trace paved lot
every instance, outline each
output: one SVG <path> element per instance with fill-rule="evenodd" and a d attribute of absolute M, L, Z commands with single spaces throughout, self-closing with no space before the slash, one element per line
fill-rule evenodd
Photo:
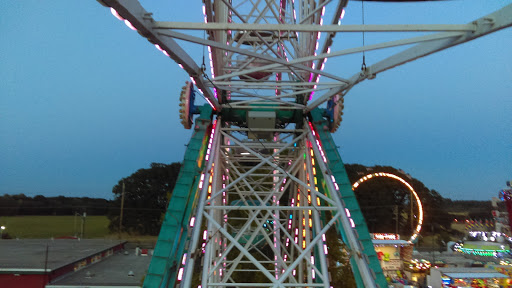
<path fill-rule="evenodd" d="M 102 286 L 142 286 L 142 278 L 148 269 L 151 257 L 147 256 L 136 256 L 134 250 L 130 250 L 128 256 L 121 252 L 92 265 L 86 267 L 76 272 L 72 272 L 59 279 L 55 280 L 45 287 L 49 288 L 55 288 L 65 286 Z M 133 272 L 133 276 L 129 276 L 129 271 Z"/>
<path fill-rule="evenodd" d="M 47 269 L 53 270 L 95 254 L 102 251 L 110 248 L 122 242 L 116 240 L 90 239 L 81 240 L 65 239 L 48 240 L 32 239 L 19 240 L 8 239 L 0 240 L 0 270 L 11 269 L 27 270 L 28 269 L 45 269 L 46 249 L 48 245 L 48 256 L 46 265 Z"/>

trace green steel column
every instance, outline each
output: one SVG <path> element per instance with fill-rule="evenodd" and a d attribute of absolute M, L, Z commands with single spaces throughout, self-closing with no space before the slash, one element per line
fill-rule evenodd
<path fill-rule="evenodd" d="M 382 288 L 388 287 L 388 285 L 379 262 L 365 220 L 354 193 L 343 163 L 330 132 L 324 129 L 329 123 L 323 118 L 321 109 L 317 108 L 311 112 L 314 126 L 319 128 L 316 131 L 319 137 L 327 159 L 329 168 L 332 174 L 335 178 L 339 187 L 340 195 L 345 207 L 350 209 L 351 217 L 355 224 L 355 228 L 364 253 L 368 257 L 369 267 L 375 274 L 375 282 Z M 351 260 L 353 271 L 358 287 L 364 288 L 359 272 L 355 263 Z M 343 229 L 338 229 L 343 239 L 345 237 Z M 355 257 L 360 257 L 357 255 L 351 255 L 351 259 Z"/>
<path fill-rule="evenodd" d="M 147 274 L 142 287 L 149 288 L 172 287 L 176 279 L 185 244 L 188 238 L 187 229 L 191 212 L 194 208 L 199 176 L 204 167 L 204 156 L 206 149 L 211 126 L 212 108 L 208 105 L 199 108 L 201 113 L 195 122 L 194 131 L 186 150 L 184 160 L 168 206 Z"/>

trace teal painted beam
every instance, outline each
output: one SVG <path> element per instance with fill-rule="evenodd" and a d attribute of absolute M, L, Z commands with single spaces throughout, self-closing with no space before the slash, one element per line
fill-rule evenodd
<path fill-rule="evenodd" d="M 194 128 L 194 132 L 187 147 L 181 169 L 168 206 L 148 271 L 143 284 L 144 288 L 154 288 L 158 287 L 162 288 L 173 287 L 176 280 L 180 261 L 183 255 L 185 244 L 188 238 L 187 231 L 187 227 L 195 201 L 199 175 L 204 167 L 204 155 L 206 150 L 211 124 L 212 110 L 209 104 L 199 108 L 201 113 L 197 119 Z"/>
<path fill-rule="evenodd" d="M 319 137 L 328 162 L 328 166 L 335 178 L 339 187 L 340 196 L 346 208 L 350 209 L 351 217 L 355 224 L 355 228 L 364 253 L 368 258 L 369 267 L 375 274 L 375 279 L 376 283 L 380 288 L 384 288 L 388 286 L 387 281 L 384 275 L 379 261 L 363 215 L 360 208 L 344 166 L 343 162 L 332 137 L 331 133 L 322 127 L 327 127 L 328 121 L 323 118 L 321 109 L 317 108 L 311 112 L 312 121 L 315 127 L 319 127 L 316 131 Z M 364 288 L 361 276 L 357 267 L 352 259 L 358 255 L 352 255 L 351 260 L 352 268 L 356 281 L 357 287 Z M 337 227 L 343 240 L 346 237 L 342 227 L 339 224 Z M 349 245 L 347 241 L 344 242 Z"/>

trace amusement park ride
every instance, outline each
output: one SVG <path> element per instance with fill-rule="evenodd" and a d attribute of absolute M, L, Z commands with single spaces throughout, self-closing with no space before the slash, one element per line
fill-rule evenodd
<path fill-rule="evenodd" d="M 168 207 L 149 269 L 143 287 L 331 287 L 329 252 L 325 233 L 333 228 L 346 245 L 357 287 L 388 287 L 379 263 L 364 219 L 331 134 L 337 130 L 342 120 L 344 95 L 355 85 L 384 71 L 438 51 L 466 42 L 512 25 L 512 4 L 468 24 L 456 25 L 338 25 L 348 1 L 310 0 L 206 0 L 203 5 L 204 23 L 156 21 L 137 0 L 98 0 L 131 29 L 136 31 L 191 75 L 180 96 L 180 117 L 185 128 L 194 130 L 186 151 L 182 167 Z M 404 45 L 412 46 L 368 67 L 363 63 L 363 68 L 348 79 L 326 72 L 324 66 L 329 58 Z M 335 35 L 347 32 L 390 32 L 421 32 L 417 37 L 336 51 L 331 50 Z M 205 63 L 196 63 L 178 40 L 208 47 L 209 69 Z M 209 104 L 195 106 L 194 97 L 202 96 Z M 183 31 L 204 31 L 206 37 L 198 37 Z M 421 218 L 417 224 L 416 233 L 421 229 Z"/>

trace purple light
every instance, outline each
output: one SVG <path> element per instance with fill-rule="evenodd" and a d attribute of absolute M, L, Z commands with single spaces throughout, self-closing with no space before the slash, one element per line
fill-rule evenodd
<path fill-rule="evenodd" d="M 184 268 L 182 268 L 184 267 L 180 268 L 177 279 L 179 280 L 177 281 L 181 281 L 182 280 L 183 272 Z"/>
<path fill-rule="evenodd" d="M 110 10 L 113 16 L 114 16 L 118 19 L 122 21 L 126 20 L 125 19 L 121 17 L 115 9 L 111 7 Z"/>
<path fill-rule="evenodd" d="M 193 227 L 195 222 L 195 217 L 192 217 L 190 221 L 190 225 L 188 226 Z"/>
<path fill-rule="evenodd" d="M 132 30 L 137 31 L 137 29 L 133 26 L 131 22 L 127 20 L 124 20 L 124 23 Z"/>

